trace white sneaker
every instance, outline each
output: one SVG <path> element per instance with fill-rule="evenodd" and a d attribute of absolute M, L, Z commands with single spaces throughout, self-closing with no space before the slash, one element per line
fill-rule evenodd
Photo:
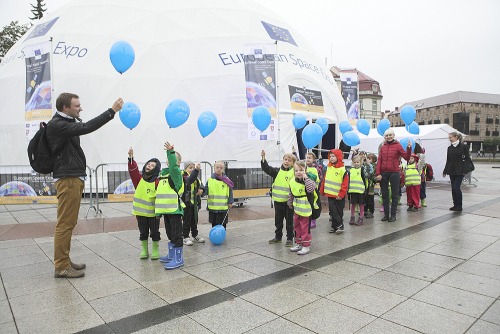
<path fill-rule="evenodd" d="M 184 238 L 183 240 L 183 244 L 187 246 L 192 246 L 193 244 L 193 243 L 189 237 L 188 238 Z"/>
<path fill-rule="evenodd" d="M 204 243 L 205 241 L 205 239 L 201 237 L 198 234 L 197 236 L 193 238 L 193 241 L 197 243 Z"/>
<path fill-rule="evenodd" d="M 291 248 L 290 251 L 293 252 L 297 252 L 301 250 L 302 249 L 302 245 L 298 244 L 297 245 Z"/>
<path fill-rule="evenodd" d="M 309 253 L 310 252 L 309 247 L 304 247 L 296 254 L 300 255 L 304 255 Z"/>

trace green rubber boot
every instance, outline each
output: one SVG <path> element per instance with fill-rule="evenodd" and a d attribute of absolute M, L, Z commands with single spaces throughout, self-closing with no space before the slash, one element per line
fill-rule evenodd
<path fill-rule="evenodd" d="M 148 240 L 142 240 L 143 251 L 141 252 L 140 257 L 142 259 L 147 259 L 149 255 L 148 250 Z"/>
<path fill-rule="evenodd" d="M 427 205 L 425 203 L 425 199 L 422 199 L 421 202 L 421 206 L 423 207 L 427 207 Z"/>
<path fill-rule="evenodd" d="M 398 205 L 402 205 L 401 200 L 401 195 L 398 200 Z"/>
<path fill-rule="evenodd" d="M 151 260 L 155 260 L 159 259 L 159 254 L 158 247 L 159 241 L 153 241 L 152 244 L 153 246 L 151 256 Z"/>

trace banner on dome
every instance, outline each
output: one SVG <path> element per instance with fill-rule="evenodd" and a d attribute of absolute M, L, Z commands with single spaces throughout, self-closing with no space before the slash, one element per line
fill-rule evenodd
<path fill-rule="evenodd" d="M 301 88 L 289 85 L 289 90 L 291 105 L 292 109 L 303 111 L 315 112 L 320 113 L 324 113 L 324 108 L 321 91 L 312 90 L 304 88 Z"/>
<path fill-rule="evenodd" d="M 244 56 L 247 106 L 248 126 L 248 140 L 277 140 L 278 126 L 276 94 L 275 53 L 275 44 L 269 43 L 265 44 L 244 44 Z M 257 129 L 252 122 L 252 113 L 255 108 L 261 106 L 265 107 L 270 111 L 271 117 L 271 122 L 268 128 L 264 132 Z"/>
<path fill-rule="evenodd" d="M 26 46 L 24 50 L 25 55 L 26 71 L 25 109 L 25 120 L 26 142 L 28 143 L 34 135 L 39 129 L 40 122 L 44 121 L 47 122 L 52 118 L 52 86 L 50 70 L 50 42 L 44 42 Z"/>
<path fill-rule="evenodd" d="M 340 72 L 341 81 L 342 95 L 345 103 L 347 115 L 347 119 L 359 119 L 359 112 L 358 89 L 358 78 L 357 73 L 348 73 Z"/>

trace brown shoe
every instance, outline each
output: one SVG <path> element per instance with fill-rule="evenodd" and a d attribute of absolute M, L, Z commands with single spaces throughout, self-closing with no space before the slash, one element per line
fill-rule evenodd
<path fill-rule="evenodd" d="M 70 265 L 66 270 L 59 271 L 61 270 L 55 270 L 54 278 L 63 278 L 65 277 L 68 278 L 76 278 L 83 277 L 85 274 L 86 273 L 82 270 L 77 270 L 73 269 Z"/>
<path fill-rule="evenodd" d="M 86 268 L 86 264 L 76 264 L 72 262 L 71 263 L 71 267 L 76 270 L 81 270 Z"/>

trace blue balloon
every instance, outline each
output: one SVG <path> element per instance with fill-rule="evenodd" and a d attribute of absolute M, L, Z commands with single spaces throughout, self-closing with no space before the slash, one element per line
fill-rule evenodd
<path fill-rule="evenodd" d="M 346 133 L 348 131 L 352 131 L 352 125 L 347 121 L 341 121 L 339 125 L 339 129 L 342 134 Z"/>
<path fill-rule="evenodd" d="M 305 127 L 302 133 L 302 140 L 306 148 L 311 149 L 318 145 L 320 142 L 323 136 L 322 128 L 317 124 L 313 123 L 314 124 L 310 124 Z"/>
<path fill-rule="evenodd" d="M 414 120 L 410 125 L 406 125 L 407 131 L 412 134 L 418 135 L 420 131 L 419 126 Z"/>
<path fill-rule="evenodd" d="M 294 115 L 292 121 L 295 128 L 296 129 L 300 129 L 304 127 L 306 125 L 307 121 L 305 115 L 299 113 Z"/>
<path fill-rule="evenodd" d="M 135 52 L 132 46 L 128 42 L 124 41 L 118 41 L 111 46 L 109 57 L 110 55 L 110 60 L 115 70 L 121 74 L 128 70 L 134 62 L 135 58 Z"/>
<path fill-rule="evenodd" d="M 186 122 L 189 117 L 190 113 L 190 109 L 188 105 L 184 100 L 180 99 L 176 99 L 171 102 L 167 107 L 165 111 L 165 116 L 167 123 L 169 127 L 174 128 L 178 127 Z"/>
<path fill-rule="evenodd" d="M 209 238 L 211 242 L 215 245 L 217 245 L 221 244 L 224 240 L 226 236 L 226 232 L 225 228 L 221 225 L 217 225 L 211 229 L 209 234 Z"/>
<path fill-rule="evenodd" d="M 327 120 L 323 118 L 320 118 L 316 120 L 316 124 L 317 124 L 321 127 L 323 135 L 328 131 L 329 126 Z"/>
<path fill-rule="evenodd" d="M 377 132 L 382 136 L 384 136 L 385 131 L 389 129 L 390 128 L 390 124 L 389 120 L 385 119 L 381 120 L 377 127 Z"/>
<path fill-rule="evenodd" d="M 119 116 L 121 121 L 127 128 L 132 129 L 136 127 L 139 123 L 141 116 L 140 110 L 137 105 L 131 102 L 126 102 L 123 106 L 119 113 Z"/>
<path fill-rule="evenodd" d="M 360 144 L 360 139 L 358 135 L 354 132 L 353 131 L 349 131 L 344 134 L 342 139 L 346 145 L 351 146 L 356 146 Z"/>
<path fill-rule="evenodd" d="M 410 105 L 407 105 L 402 108 L 401 113 L 400 115 L 405 124 L 410 125 L 414 120 L 416 116 L 416 112 L 414 107 Z"/>
<path fill-rule="evenodd" d="M 199 131 L 203 138 L 207 136 L 211 133 L 213 132 L 217 125 L 217 118 L 215 114 L 213 112 L 209 111 L 204 111 L 199 117 L 197 122 Z"/>
<path fill-rule="evenodd" d="M 356 126 L 358 131 L 363 134 L 366 135 L 368 135 L 370 131 L 370 125 L 367 120 L 363 119 L 359 119 L 357 122 Z"/>
<path fill-rule="evenodd" d="M 260 106 L 258 106 L 253 110 L 252 115 L 252 121 L 256 128 L 260 130 L 261 131 L 265 131 L 268 127 L 270 125 L 271 119 L 271 115 L 269 111 L 266 107 Z"/>
<path fill-rule="evenodd" d="M 407 145 L 408 145 L 408 141 L 410 141 L 412 146 L 411 150 L 413 153 L 413 151 L 415 147 L 415 141 L 411 138 L 408 137 L 404 138 L 399 141 L 405 151 L 406 151 Z"/>

